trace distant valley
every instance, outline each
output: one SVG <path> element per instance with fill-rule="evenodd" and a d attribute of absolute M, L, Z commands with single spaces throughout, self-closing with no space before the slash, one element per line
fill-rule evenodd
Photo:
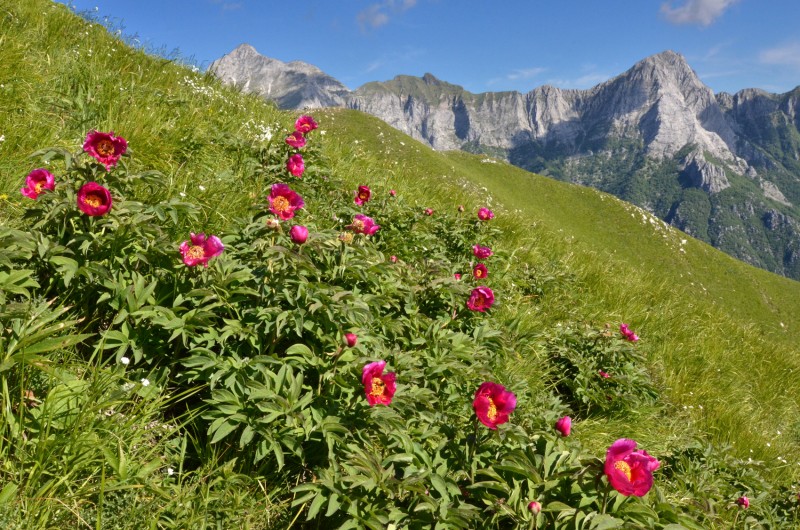
<path fill-rule="evenodd" d="M 800 280 L 800 87 L 781 95 L 755 89 L 716 94 L 701 81 L 682 56 L 669 50 L 644 59 L 626 72 L 588 90 L 568 90 L 544 85 L 524 94 L 517 92 L 491 92 L 475 94 L 426 73 L 423 77 L 399 76 L 387 82 L 372 82 L 352 90 L 314 66 L 301 62 L 286 63 L 260 55 L 252 46 L 244 44 L 212 64 L 210 70 L 225 82 L 273 100 L 280 108 L 346 107 L 372 114 L 405 133 L 440 150 L 459 149 L 505 159 L 515 165 L 553 178 L 598 188 L 644 208 L 678 228 L 746 262 Z"/>

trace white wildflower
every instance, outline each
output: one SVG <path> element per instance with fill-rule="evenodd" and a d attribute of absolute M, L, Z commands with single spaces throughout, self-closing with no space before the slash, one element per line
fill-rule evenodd
<path fill-rule="evenodd" d="M 141 385 L 144 387 L 146 387 L 150 385 L 150 383 L 149 379 L 145 378 L 144 378 L 142 379 L 141 380 Z"/>
<path fill-rule="evenodd" d="M 130 360 L 128 357 L 124 356 L 120 358 L 120 363 L 127 366 L 130 362 Z"/>
<path fill-rule="evenodd" d="M 199 185 L 198 187 L 200 191 L 205 191 L 206 189 L 206 187 L 202 185 Z"/>

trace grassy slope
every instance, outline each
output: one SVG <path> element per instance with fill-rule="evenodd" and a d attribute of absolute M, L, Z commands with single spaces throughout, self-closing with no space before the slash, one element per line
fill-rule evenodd
<path fill-rule="evenodd" d="M 596 434 L 605 432 L 608 438 L 638 430 L 642 437 L 660 438 L 680 435 L 677 424 L 685 425 L 684 408 L 719 441 L 731 442 L 766 458 L 792 454 L 800 441 L 798 394 L 792 375 L 800 368 L 794 345 L 800 342 L 800 284 L 737 261 L 703 243 L 663 225 L 644 212 L 609 195 L 538 176 L 503 163 L 481 163 L 482 158 L 460 152 L 436 153 L 369 116 L 347 111 L 326 111 L 322 120 L 337 141 L 341 160 L 352 160 L 353 183 L 387 179 L 419 198 L 420 205 L 454 209 L 459 202 L 474 203 L 476 196 L 501 208 L 508 250 L 519 248 L 520 262 L 569 280 L 569 288 L 555 287 L 529 310 L 529 326 L 550 326 L 569 318 L 597 323 L 627 321 L 644 336 L 642 344 L 666 385 L 675 409 L 664 416 L 657 414 L 636 418 L 639 427 L 630 425 L 629 419 L 584 430 L 587 438 L 604 444 Z M 454 181 L 467 188 L 453 188 Z"/>

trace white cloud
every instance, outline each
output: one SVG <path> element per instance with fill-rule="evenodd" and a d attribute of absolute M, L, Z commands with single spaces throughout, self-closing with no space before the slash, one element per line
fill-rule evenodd
<path fill-rule="evenodd" d="M 363 32 L 370 28 L 374 29 L 389 23 L 390 14 L 400 13 L 416 6 L 417 0 L 384 0 L 381 2 L 373 4 L 358 13 L 357 20 Z"/>
<path fill-rule="evenodd" d="M 547 84 L 567 89 L 585 89 L 593 87 L 611 78 L 610 75 L 599 73 L 590 73 L 574 79 L 556 78 L 547 80 Z"/>
<path fill-rule="evenodd" d="M 759 56 L 760 61 L 765 64 L 784 65 L 800 69 L 800 41 L 796 41 L 780 46 L 762 51 Z"/>
<path fill-rule="evenodd" d="M 739 0 L 685 0 L 684 4 L 677 7 L 672 7 L 672 0 L 662 3 L 660 11 L 662 15 L 670 22 L 674 24 L 699 24 L 704 26 L 708 26 L 716 20 L 727 9 Z"/>
<path fill-rule="evenodd" d="M 508 80 L 512 80 L 529 79 L 537 76 L 547 70 L 546 68 L 540 67 L 533 67 L 535 68 L 517 69 L 506 76 Z"/>

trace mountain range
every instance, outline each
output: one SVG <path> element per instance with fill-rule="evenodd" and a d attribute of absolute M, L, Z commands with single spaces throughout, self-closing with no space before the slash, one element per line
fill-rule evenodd
<path fill-rule="evenodd" d="M 460 149 L 504 159 L 515 165 L 553 178 L 598 188 L 644 208 L 674 226 L 746 262 L 800 280 L 800 87 L 782 95 L 755 89 L 716 94 L 700 80 L 682 55 L 669 50 L 646 58 L 618 76 L 585 91 L 542 86 L 523 94 L 515 91 L 474 94 L 427 73 L 421 77 L 400 75 L 387 82 L 370 82 L 353 91 L 315 66 L 298 61 L 286 63 L 262 55 L 245 43 L 210 65 L 210 71 L 225 82 L 273 100 L 280 108 L 346 107 L 372 114 L 414 138 L 440 150 Z"/>

